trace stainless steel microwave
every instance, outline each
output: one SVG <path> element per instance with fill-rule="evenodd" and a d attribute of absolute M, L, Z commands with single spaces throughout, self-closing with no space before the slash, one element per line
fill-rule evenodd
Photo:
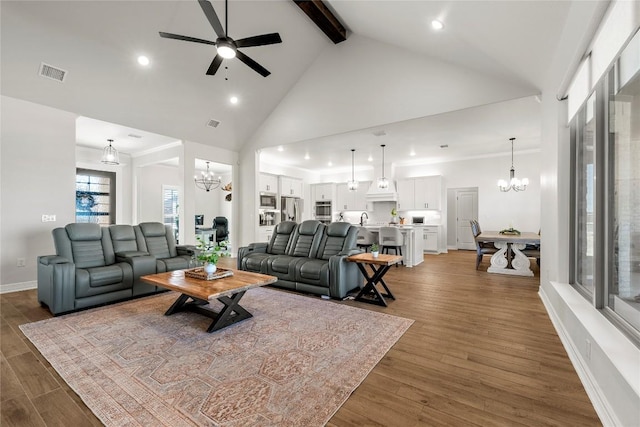
<path fill-rule="evenodd" d="M 277 197 L 275 194 L 265 193 L 261 193 L 259 197 L 260 197 L 260 208 L 265 209 L 276 209 Z"/>

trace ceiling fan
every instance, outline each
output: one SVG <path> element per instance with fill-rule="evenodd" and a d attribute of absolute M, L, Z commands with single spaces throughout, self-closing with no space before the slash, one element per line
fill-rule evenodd
<path fill-rule="evenodd" d="M 203 11 L 218 37 L 215 42 L 187 36 L 163 32 L 159 32 L 161 37 L 166 38 L 212 45 L 216 45 L 217 53 L 206 73 L 208 75 L 215 75 L 223 60 L 236 57 L 241 61 L 264 77 L 269 76 L 270 72 L 245 54 L 237 49 L 241 48 L 268 45 L 282 42 L 280 35 L 277 33 L 271 33 L 235 40 L 228 36 L 226 31 L 228 28 L 228 9 L 227 0 L 225 0 L 225 29 L 224 31 L 219 19 L 211 3 L 207 0 L 197 0 Z"/>

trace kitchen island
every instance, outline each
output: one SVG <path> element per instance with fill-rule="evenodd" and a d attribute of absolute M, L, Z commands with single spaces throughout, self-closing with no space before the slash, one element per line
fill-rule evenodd
<path fill-rule="evenodd" d="M 403 259 L 404 265 L 408 267 L 416 266 L 424 261 L 423 246 L 423 238 L 421 229 L 417 229 L 410 225 L 398 225 L 397 228 L 399 228 L 404 237 L 404 243 L 402 247 Z M 364 227 L 373 233 L 378 234 L 379 230 L 383 225 L 365 225 Z"/>

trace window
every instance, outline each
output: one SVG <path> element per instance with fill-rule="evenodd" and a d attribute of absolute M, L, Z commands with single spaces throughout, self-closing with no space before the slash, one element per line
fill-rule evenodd
<path fill-rule="evenodd" d="M 172 227 L 177 244 L 179 241 L 179 214 L 178 210 L 179 206 L 178 199 L 178 187 L 163 185 L 163 223 Z"/>
<path fill-rule="evenodd" d="M 575 287 L 625 333 L 640 344 L 640 55 L 640 34 L 638 32 L 576 115 L 571 124 L 572 164 L 572 200 L 571 280 Z"/>
<path fill-rule="evenodd" d="M 91 170 L 77 169 L 76 174 L 76 222 L 85 223 L 96 223 L 102 225 L 115 224 L 115 173 Z"/>

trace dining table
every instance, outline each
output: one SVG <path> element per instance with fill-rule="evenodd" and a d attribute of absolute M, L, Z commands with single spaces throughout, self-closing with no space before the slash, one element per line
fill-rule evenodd
<path fill-rule="evenodd" d="M 530 267 L 530 260 L 522 251 L 528 245 L 540 245 L 540 234 L 533 232 L 525 232 L 515 233 L 495 231 L 482 231 L 476 238 L 477 241 L 493 243 L 495 247 L 499 250 L 492 255 L 490 267 L 486 271 L 492 273 L 525 276 L 535 276 Z"/>

